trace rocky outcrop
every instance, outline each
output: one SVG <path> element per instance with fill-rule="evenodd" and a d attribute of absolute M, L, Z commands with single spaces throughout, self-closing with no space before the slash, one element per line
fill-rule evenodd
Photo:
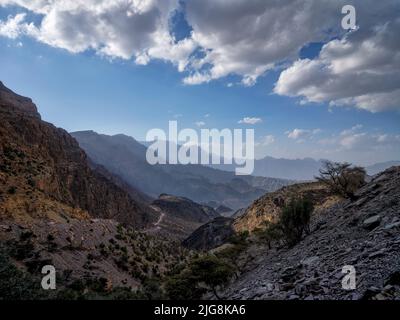
<path fill-rule="evenodd" d="M 197 250 L 202 250 L 206 251 L 220 246 L 228 241 L 235 233 L 232 227 L 233 219 L 225 217 L 217 217 L 211 221 L 201 226 L 197 229 L 187 238 L 182 242 L 184 246 L 190 249 Z"/>
<path fill-rule="evenodd" d="M 252 248 L 252 262 L 240 277 L 225 292 L 224 298 L 231 299 L 303 299 L 307 300 L 324 299 L 375 299 L 379 300 L 400 298 L 400 283 L 399 279 L 400 269 L 400 167 L 393 167 L 376 176 L 358 191 L 354 200 L 344 200 L 322 209 L 312 217 L 311 232 L 298 244 L 291 249 L 277 246 L 270 250 L 261 244 Z M 350 268 L 354 268 L 356 279 L 356 288 L 341 285 Z M 274 198 L 265 198 L 268 202 Z"/>
<path fill-rule="evenodd" d="M 28 115 L 40 119 L 40 115 L 37 110 L 37 108 L 30 98 L 24 97 L 16 94 L 12 91 L 3 85 L 3 84 L 0 80 L 0 108 L 4 111 L 11 108 L 11 112 L 15 114 Z"/>
<path fill-rule="evenodd" d="M 282 188 L 275 192 L 268 193 L 254 202 L 246 209 L 235 214 L 235 220 L 233 224 L 234 229 L 239 232 L 243 231 L 247 231 L 251 232 L 257 229 L 262 229 L 267 221 L 273 222 L 277 220 L 282 209 L 292 197 L 307 197 L 312 201 L 317 211 L 324 207 L 329 206 L 339 199 L 335 198 L 323 183 L 315 182 L 311 182 L 309 183 L 302 183 L 296 184 Z"/>
<path fill-rule="evenodd" d="M 155 199 L 150 206 L 160 213 L 162 218 L 160 220 L 157 224 L 157 232 L 174 239 L 184 239 L 200 226 L 219 216 L 219 214 L 212 208 L 195 202 L 189 199 L 166 194 L 161 194 L 158 199 Z"/>
<path fill-rule="evenodd" d="M 0 205 L 2 218 L 14 218 L 68 216 L 89 216 L 113 219 L 140 228 L 144 227 L 152 223 L 158 217 L 151 215 L 141 206 L 124 190 L 111 181 L 103 174 L 90 168 L 85 152 L 79 146 L 75 139 L 69 135 L 66 131 L 41 120 L 34 105 L 30 99 L 22 97 L 1 85 L 0 90 Z"/>

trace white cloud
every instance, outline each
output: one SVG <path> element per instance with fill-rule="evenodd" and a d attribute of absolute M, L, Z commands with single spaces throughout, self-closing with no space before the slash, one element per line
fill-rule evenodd
<path fill-rule="evenodd" d="M 262 137 L 259 142 L 254 145 L 258 146 L 268 146 L 274 143 L 275 141 L 275 137 L 272 135 L 267 135 L 263 137 Z"/>
<path fill-rule="evenodd" d="M 34 35 L 36 30 L 33 24 L 28 24 L 24 22 L 25 20 L 26 14 L 22 13 L 19 13 L 14 16 L 9 16 L 5 22 L 4 22 L 0 20 L 0 36 L 6 37 L 11 39 L 15 39 L 17 38 L 22 34 L 26 34 L 30 35 L 30 34 Z"/>
<path fill-rule="evenodd" d="M 338 20 L 342 1 L 314 0 L 283 0 L 279 1 L 241 0 L 192 0 L 186 3 L 188 23 L 193 27 L 192 38 L 203 50 L 203 56 L 195 60 L 193 65 L 195 72 L 184 80 L 187 84 L 198 84 L 224 77 L 230 74 L 236 74 L 242 77 L 242 83 L 247 86 L 253 85 L 260 76 L 280 63 L 296 57 L 299 51 L 307 42 L 326 40 L 329 29 L 340 33 Z"/>
<path fill-rule="evenodd" d="M 261 118 L 253 117 L 245 117 L 237 122 L 240 124 L 250 124 L 252 125 L 257 124 L 262 122 L 262 119 Z"/>
<path fill-rule="evenodd" d="M 338 151 L 342 150 L 343 151 L 349 150 L 357 152 L 358 151 L 360 152 L 365 151 L 372 152 L 377 150 L 388 149 L 396 149 L 400 150 L 400 135 L 384 133 L 370 133 L 363 129 L 362 125 L 358 124 L 348 129 L 341 131 L 338 135 L 334 135 L 329 138 L 319 140 L 319 143 L 323 145 L 329 145 Z"/>
<path fill-rule="evenodd" d="M 43 43 L 75 53 L 91 50 L 110 58 L 132 59 L 136 64 L 147 65 L 153 58 L 171 62 L 181 72 L 185 72 L 184 83 L 190 85 L 205 83 L 231 75 L 238 75 L 243 85 L 250 86 L 269 70 L 282 68 L 289 65 L 280 75 L 273 92 L 277 94 L 301 98 L 301 104 L 311 102 L 328 103 L 332 106 L 353 106 L 373 112 L 400 109 L 400 42 L 398 38 L 400 31 L 400 19 L 397 13 L 400 9 L 400 2 L 396 0 L 377 1 L 373 0 L 293 0 L 268 1 L 258 0 L 189 0 L 182 6 L 179 0 L 77 0 L 73 1 L 55 0 L 0 0 L 0 6 L 16 5 L 41 18 L 27 21 L 30 15 L 18 14 L 0 22 L 0 35 L 14 39 L 20 36 L 30 36 Z M 171 18 L 177 10 L 185 10 L 185 17 L 192 30 L 186 38 L 176 41 L 171 28 Z M 347 33 L 340 27 L 341 9 L 344 4 L 352 4 L 356 7 L 358 30 Z M 299 51 L 309 44 L 320 42 L 325 43 L 319 55 L 312 59 L 299 59 Z"/>
<path fill-rule="evenodd" d="M 185 68 L 188 60 L 196 45 L 192 39 L 175 40 L 170 31 L 170 20 L 171 16 L 179 6 L 179 0 L 84 0 L 64 1 L 38 0 L 34 1 L 22 0 L 0 0 L 0 6 L 17 5 L 43 17 L 41 22 L 35 26 L 34 24 L 25 22 L 26 14 L 19 14 L 0 24 L 0 35 L 15 38 L 21 35 L 27 35 L 51 46 L 65 49 L 73 53 L 79 53 L 91 49 L 95 50 L 98 54 L 113 58 L 134 59 L 137 64 L 146 64 L 152 59 L 161 59 L 172 62 L 182 72 Z"/>
<path fill-rule="evenodd" d="M 350 33 L 345 38 L 333 40 L 324 45 L 318 57 L 312 60 L 308 59 L 298 60 L 281 73 L 274 89 L 276 94 L 291 96 L 298 96 L 307 102 L 327 102 L 332 106 L 353 106 L 373 112 L 389 110 L 400 110 L 400 42 L 398 38 L 400 31 L 400 19 L 394 14 L 386 20 L 378 20 L 376 25 L 366 25 L 358 30 Z M 388 12 L 391 7 L 387 5 Z M 386 15 L 390 13 L 385 11 Z"/>
<path fill-rule="evenodd" d="M 301 139 L 309 138 L 321 132 L 321 129 L 315 129 L 311 130 L 305 129 L 300 129 L 296 128 L 291 131 L 286 131 L 285 133 L 287 134 L 288 138 L 296 140 Z"/>
<path fill-rule="evenodd" d="M 207 124 L 203 121 L 199 121 L 195 122 L 195 123 L 197 127 L 202 127 L 206 125 Z"/>

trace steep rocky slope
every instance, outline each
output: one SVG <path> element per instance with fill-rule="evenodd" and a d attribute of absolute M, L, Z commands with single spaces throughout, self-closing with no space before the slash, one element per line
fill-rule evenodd
<path fill-rule="evenodd" d="M 326 187 L 326 186 L 318 182 L 313 182 L 311 183 L 304 183 L 296 184 L 282 188 L 276 192 L 268 193 L 255 201 L 245 210 L 238 215 L 233 224 L 234 229 L 238 232 L 245 231 L 251 232 L 259 228 L 263 228 L 265 221 L 276 222 L 282 209 L 285 206 L 292 196 L 308 197 L 312 201 L 317 211 L 322 208 L 326 207 L 339 200 L 337 197 L 333 196 Z"/>
<path fill-rule="evenodd" d="M 109 180 L 101 173 L 89 167 L 86 155 L 79 147 L 78 143 L 67 132 L 41 120 L 35 106 L 30 99 L 21 97 L 15 94 L 0 84 L 0 195 L 1 217 L 14 218 L 32 216 L 30 217 L 52 215 L 57 207 L 61 212 L 68 211 L 65 215 L 84 216 L 88 214 L 93 217 L 110 218 L 138 227 L 144 227 L 152 223 L 156 219 L 156 215 L 152 215 L 137 204 L 127 192 Z"/>
<path fill-rule="evenodd" d="M 160 284 L 166 272 L 184 260 L 187 252 L 177 242 L 160 239 L 143 232 L 153 227 L 161 215 L 149 205 L 153 200 L 101 167 L 90 162 L 74 138 L 65 131 L 41 120 L 36 108 L 31 100 L 15 94 L 0 83 L 0 272 L 0 283 L 2 298 L 16 297 L 17 288 L 13 287 L 19 280 L 22 272 L 35 280 L 39 296 L 44 292 L 40 289 L 41 269 L 44 265 L 53 265 L 57 272 L 57 291 L 52 293 L 52 298 L 58 297 L 63 299 L 90 298 L 88 292 L 104 297 L 116 294 L 115 289 L 124 297 L 144 297 L 135 295 L 137 290 L 143 291 L 150 280 Z M 10 276 L 4 274 L 5 270 L 13 270 Z M 28 299 L 38 296 L 28 295 Z"/>
<path fill-rule="evenodd" d="M 211 221 L 201 226 L 197 229 L 188 237 L 182 242 L 183 246 L 195 250 L 209 250 L 217 247 L 222 245 L 228 241 L 235 233 L 232 227 L 233 218 L 223 217 L 217 217 Z"/>
<path fill-rule="evenodd" d="M 356 193 L 356 199 L 352 201 L 348 200 L 338 201 L 312 214 L 311 233 L 293 248 L 277 246 L 270 250 L 260 242 L 254 242 L 245 253 L 252 261 L 246 268 L 241 276 L 228 287 L 224 294 L 224 298 L 233 299 L 363 299 L 400 299 L 400 167 L 393 167 L 376 176 Z M 347 265 L 354 266 L 356 273 L 356 290 L 343 290 L 342 281 L 344 274 L 341 269 Z M 257 205 L 262 209 L 275 199 L 267 196 L 258 201 Z M 321 189 L 314 185 L 314 192 Z M 262 211 L 262 216 L 267 213 Z M 239 225 L 243 227 L 245 223 Z"/>

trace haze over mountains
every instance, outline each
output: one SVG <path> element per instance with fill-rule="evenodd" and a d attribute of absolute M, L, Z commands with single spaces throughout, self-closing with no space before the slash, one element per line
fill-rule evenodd
<path fill-rule="evenodd" d="M 223 205 L 235 210 L 247 206 L 254 200 L 266 192 L 273 191 L 294 181 L 274 178 L 249 176 L 237 176 L 232 172 L 220 170 L 200 165 L 150 165 L 146 160 L 146 147 L 131 137 L 124 135 L 118 135 L 110 136 L 102 134 L 98 134 L 93 131 L 72 132 L 71 134 L 94 162 L 105 167 L 111 172 L 121 177 L 128 183 L 153 197 L 157 197 L 163 193 L 186 197 L 198 202 L 210 204 L 214 207 Z"/>
<path fill-rule="evenodd" d="M 319 171 L 324 161 L 324 159 L 317 160 L 312 158 L 296 159 L 275 158 L 268 156 L 255 161 L 255 166 L 253 175 L 267 177 L 285 179 L 302 181 L 307 180 L 312 180 L 319 175 Z M 368 175 L 374 175 L 384 170 L 393 166 L 400 165 L 400 161 L 388 161 L 374 164 L 365 168 Z M 231 167 L 233 166 L 223 165 L 219 168 L 226 170 L 231 171 L 235 170 Z"/>

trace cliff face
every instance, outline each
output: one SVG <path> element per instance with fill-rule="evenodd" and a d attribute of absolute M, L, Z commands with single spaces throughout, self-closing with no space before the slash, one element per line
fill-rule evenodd
<path fill-rule="evenodd" d="M 130 196 L 125 190 L 109 180 L 101 173 L 89 167 L 86 155 L 80 148 L 76 140 L 65 131 L 41 120 L 36 108 L 30 99 L 19 96 L 0 84 L 0 199 L 1 217 L 13 218 L 42 217 L 66 216 L 112 218 L 118 221 L 140 228 L 149 225 L 156 217 L 151 215 Z"/>
<path fill-rule="evenodd" d="M 309 198 L 313 203 L 317 212 L 322 208 L 329 206 L 338 201 L 337 197 L 331 195 L 329 191 L 323 184 L 316 182 L 309 183 L 302 183 L 284 187 L 278 191 L 265 194 L 264 196 L 255 201 L 246 209 L 238 215 L 233 224 L 234 229 L 238 232 L 247 231 L 251 232 L 259 228 L 263 229 L 265 221 L 276 222 L 283 207 L 285 206 L 292 196 Z"/>

